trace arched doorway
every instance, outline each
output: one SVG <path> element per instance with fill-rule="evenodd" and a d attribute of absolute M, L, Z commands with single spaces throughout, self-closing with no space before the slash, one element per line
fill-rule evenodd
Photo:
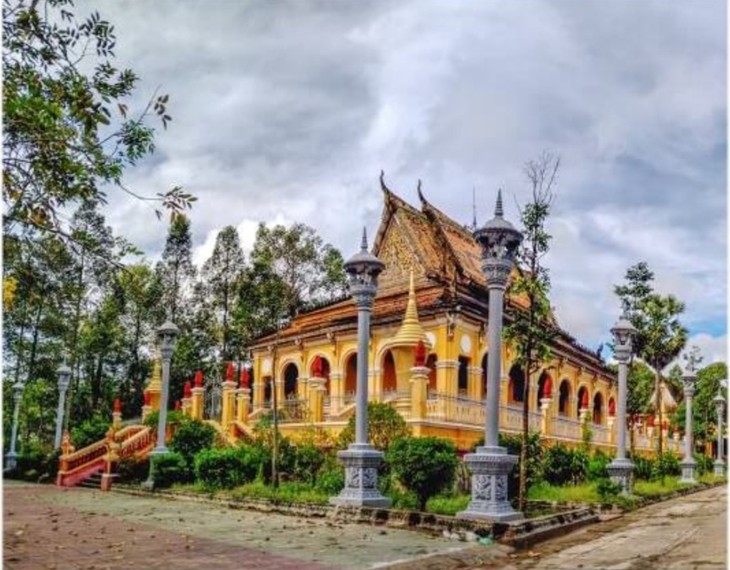
<path fill-rule="evenodd" d="M 271 404 L 272 396 L 272 385 L 271 378 L 272 377 L 268 376 L 263 378 L 264 388 L 264 402 L 267 406 Z"/>
<path fill-rule="evenodd" d="M 386 352 L 383 358 L 383 364 L 382 368 L 383 372 L 383 393 L 393 392 L 397 391 L 397 379 L 394 359 L 391 351 L 386 351 Z"/>
<path fill-rule="evenodd" d="M 437 389 L 437 381 L 436 364 L 438 359 L 436 354 L 430 354 L 427 360 L 426 365 L 429 369 L 428 382 L 428 388 L 429 392 L 435 392 Z"/>
<path fill-rule="evenodd" d="M 516 364 L 511 367 L 509 374 L 508 391 L 508 401 L 511 403 L 519 403 L 524 401 L 524 383 L 525 381 L 522 369 Z"/>
<path fill-rule="evenodd" d="M 593 423 L 599 425 L 603 423 L 603 395 L 599 392 L 595 394 L 593 401 Z"/>
<path fill-rule="evenodd" d="M 284 370 L 284 394 L 285 398 L 296 398 L 297 394 L 298 378 L 299 372 L 297 366 L 293 363 L 289 363 Z"/>
<path fill-rule="evenodd" d="M 344 391 L 343 395 L 345 402 L 354 401 L 357 387 L 357 354 L 353 353 L 347 358 L 345 366 Z"/>
<path fill-rule="evenodd" d="M 569 414 L 570 386 L 570 381 L 564 378 L 561 382 L 559 390 L 559 394 L 558 411 L 559 415 L 568 416 Z"/>

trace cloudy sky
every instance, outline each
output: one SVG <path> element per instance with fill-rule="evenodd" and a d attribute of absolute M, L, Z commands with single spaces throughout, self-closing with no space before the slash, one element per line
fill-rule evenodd
<path fill-rule="evenodd" d="M 416 180 L 421 177 L 426 198 L 459 221 L 471 221 L 472 188 L 476 187 L 479 222 L 491 215 L 497 187 L 504 188 L 508 218 L 517 223 L 517 206 L 529 197 L 522 165 L 547 149 L 562 157 L 556 200 L 549 227 L 554 238 L 547 262 L 553 279 L 553 300 L 560 324 L 591 348 L 605 341 L 620 308 L 611 291 L 630 265 L 644 259 L 655 272 L 658 291 L 677 295 L 688 304 L 684 321 L 709 362 L 726 358 L 726 15 L 724 2 L 634 1 L 400 1 L 155 1 L 98 2 L 99 11 L 116 26 L 118 60 L 141 75 L 140 96 L 149 97 L 157 87 L 170 95 L 171 127 L 158 135 L 156 154 L 128 174 L 127 182 L 136 192 L 153 194 L 179 184 L 200 198 L 192 213 L 196 261 L 206 259 L 220 226 L 236 225 L 249 248 L 258 222 L 306 222 L 347 256 L 356 249 L 361 225 L 375 232 L 383 203 L 377 177 L 382 167 L 390 188 L 416 204 Z M 111 200 L 109 220 L 154 259 L 163 247 L 166 230 L 146 206 L 126 198 Z"/>

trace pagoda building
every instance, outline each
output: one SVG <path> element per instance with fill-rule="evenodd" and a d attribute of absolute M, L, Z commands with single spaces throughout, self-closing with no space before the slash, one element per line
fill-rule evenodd
<path fill-rule="evenodd" d="M 401 413 L 417 435 L 431 435 L 450 439 L 464 451 L 483 436 L 485 417 L 486 364 L 489 354 L 487 339 L 488 290 L 481 266 L 481 252 L 468 227 L 462 226 L 426 200 L 419 186 L 420 209 L 412 206 L 387 188 L 381 176 L 384 205 L 372 252 L 385 263 L 371 317 L 368 395 L 370 401 L 388 403 Z M 275 389 L 281 429 L 287 436 L 313 425 L 336 435 L 355 412 L 357 311 L 348 296 L 303 311 L 280 330 L 257 339 L 252 346 L 252 403 L 248 423 L 271 411 Z M 613 415 L 617 394 L 617 380 L 596 352 L 585 348 L 551 319 L 558 331 L 551 348 L 552 357 L 530 380 L 530 428 L 550 440 L 579 444 L 588 422 L 594 446 L 612 447 L 614 440 Z M 500 431 L 519 434 L 522 424 L 524 373 L 514 364 L 515 354 L 509 345 L 503 346 L 500 403 Z M 506 297 L 505 325 L 524 304 L 520 298 Z M 426 349 L 425 367 L 414 366 L 414 352 L 420 341 Z"/>

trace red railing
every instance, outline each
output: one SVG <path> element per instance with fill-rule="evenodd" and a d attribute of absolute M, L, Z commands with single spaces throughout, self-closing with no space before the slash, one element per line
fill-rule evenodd
<path fill-rule="evenodd" d="M 118 444 L 118 458 L 129 457 L 143 453 L 151 446 L 152 440 L 150 427 L 140 425 L 133 425 L 124 427 L 113 434 L 111 440 L 106 438 L 81 449 L 62 455 L 59 459 L 59 469 L 56 484 L 60 486 L 73 486 L 84 480 L 91 474 L 104 470 L 107 461 L 111 442 Z"/>

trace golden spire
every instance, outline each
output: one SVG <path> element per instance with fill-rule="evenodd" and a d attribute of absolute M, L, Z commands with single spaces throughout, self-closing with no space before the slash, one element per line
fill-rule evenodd
<path fill-rule="evenodd" d="M 417 345 L 418 341 L 422 340 L 429 349 L 431 345 L 419 321 L 418 316 L 413 272 L 411 269 L 410 276 L 409 295 L 404 318 L 401 326 L 392 340 L 391 345 L 396 346 L 400 345 L 411 346 Z"/>
<path fill-rule="evenodd" d="M 148 389 L 152 391 L 161 391 L 161 358 L 159 354 L 155 354 L 153 362 L 153 366 L 152 375 L 149 381 L 148 385 Z"/>

